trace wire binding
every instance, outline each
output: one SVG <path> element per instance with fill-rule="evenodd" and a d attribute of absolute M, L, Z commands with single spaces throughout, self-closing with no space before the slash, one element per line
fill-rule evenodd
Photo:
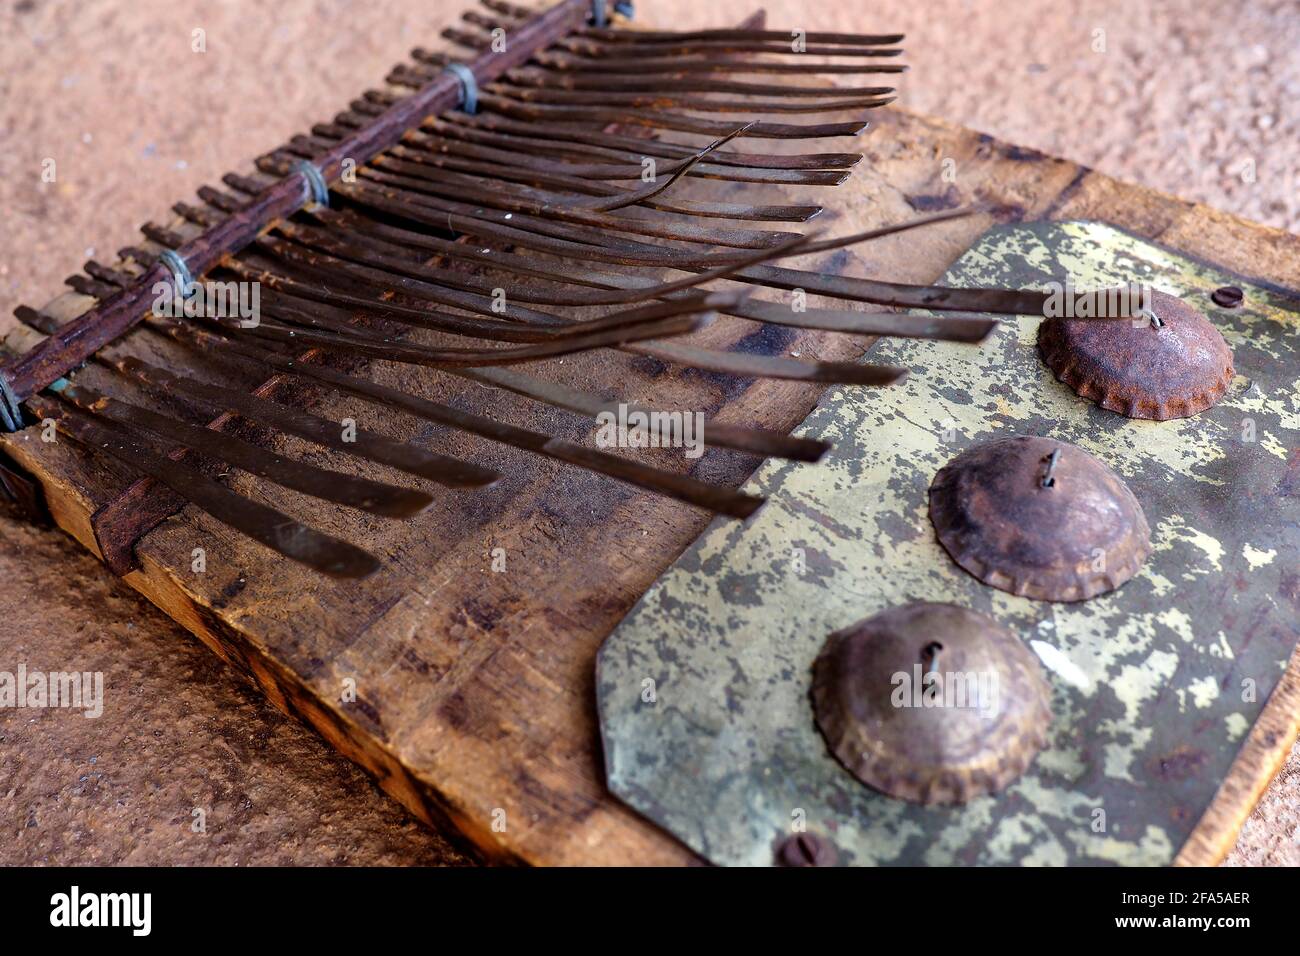
<path fill-rule="evenodd" d="M 307 181 L 311 188 L 311 202 L 324 207 L 329 207 L 329 190 L 328 185 L 320 169 L 307 160 L 301 159 L 294 163 L 292 168 L 294 172 L 301 173 Z"/>
<path fill-rule="evenodd" d="M 478 86 L 476 77 L 470 68 L 460 63 L 449 63 L 444 69 L 443 73 L 451 73 L 459 80 L 461 91 L 461 100 L 458 108 L 467 113 L 472 114 L 477 113 L 478 105 Z"/>
<path fill-rule="evenodd" d="M 0 371 L 0 426 L 7 432 L 15 432 L 24 427 L 24 418 L 18 401 L 4 374 Z"/>
<path fill-rule="evenodd" d="M 184 260 L 178 253 L 171 249 L 165 249 L 159 254 L 158 259 L 173 275 L 174 282 L 182 298 L 187 299 L 191 297 L 196 289 L 192 274 Z"/>

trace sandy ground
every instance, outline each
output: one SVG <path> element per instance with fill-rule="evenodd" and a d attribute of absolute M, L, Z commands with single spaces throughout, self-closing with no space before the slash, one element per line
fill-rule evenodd
<path fill-rule="evenodd" d="M 315 735 L 274 711 L 185 633 L 58 533 L 37 531 L 0 519 L 0 615 L 4 663 L 103 671 L 110 687 L 128 688 L 100 721 L 63 711 L 5 712 L 0 717 L 0 863 L 441 863 L 461 860 L 437 836 L 422 829 Z M 147 218 L 165 220 L 167 205 L 335 111 L 418 44 L 433 46 L 469 0 L 222 0 L 0 1 L 0 324 L 18 303 L 43 304 L 89 255 L 109 259 Z M 1300 142 L 1300 8 L 1294 0 L 957 0 L 845 2 L 778 0 L 766 3 L 772 26 L 907 33 L 911 73 L 902 80 L 903 104 L 1266 223 L 1295 230 L 1300 221 L 1296 142 Z M 1245 828 L 1231 863 L 1300 864 L 1300 757 L 1296 752 Z M 639 0 L 643 22 L 687 28 L 734 23 L 754 9 L 756 0 Z M 56 182 L 41 182 L 46 160 L 55 161 Z M 203 29 L 207 52 L 192 51 L 195 29 Z M 196 808 L 204 812 L 205 832 L 195 832 Z"/>

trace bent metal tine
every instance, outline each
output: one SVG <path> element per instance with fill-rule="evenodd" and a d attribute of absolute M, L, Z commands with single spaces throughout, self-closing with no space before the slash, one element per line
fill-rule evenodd
<path fill-rule="evenodd" d="M 723 267 L 664 284 L 660 280 L 599 271 L 588 267 L 574 269 L 513 254 L 488 250 L 358 218 L 353 214 L 319 209 L 309 215 L 324 223 L 347 228 L 348 240 L 384 249 L 394 249 L 406 246 L 484 265 L 495 269 L 563 285 L 556 292 L 534 291 L 529 285 L 514 294 L 526 301 L 547 301 L 553 304 L 613 304 L 646 298 L 689 294 L 693 285 L 728 275 L 740 265 Z M 811 308 L 797 313 L 782 304 L 752 298 L 738 305 L 717 310 L 723 314 L 786 326 L 861 334 L 946 339 L 978 343 L 996 327 L 998 320 L 979 316 L 949 315 L 939 318 L 898 314 Z M 586 299 L 569 285 L 615 290 Z M 476 281 L 470 273 L 457 273 L 465 283 Z M 306 233 L 296 234 L 299 240 L 312 244 Z M 485 288 L 493 280 L 481 279 Z M 431 268 L 415 266 L 413 272 Z"/>
<path fill-rule="evenodd" d="M 442 124 L 543 138 L 547 140 L 604 147 L 616 147 L 636 154 L 682 158 L 691 154 L 691 147 L 666 141 L 642 139 L 575 124 L 530 122 L 491 114 L 470 115 L 451 113 L 432 122 L 434 130 L 443 129 Z M 863 156 L 859 153 L 770 154 L 719 150 L 710 157 L 711 163 L 730 166 L 777 169 L 846 169 L 859 163 Z"/>
<path fill-rule="evenodd" d="M 552 223 L 536 221 L 526 216 L 514 216 L 511 226 L 463 214 L 464 205 L 448 202 L 430 203 L 429 216 L 359 185 L 340 187 L 340 192 L 366 206 L 411 220 L 453 229 L 485 238 L 494 238 L 565 257 L 628 265 L 658 265 L 698 272 L 735 260 L 728 256 L 688 253 L 667 247 L 613 239 L 598 232 L 582 233 L 583 243 L 554 237 L 565 232 Z M 756 266 L 739 269 L 731 277 L 742 281 L 786 290 L 798 288 L 829 296 L 884 305 L 928 309 L 1019 314 L 1041 314 L 1048 293 L 1035 291 L 964 289 L 950 289 L 823 274 L 774 266 Z M 970 214 L 971 210 L 954 210 L 821 243 L 821 247 L 882 237 L 948 218 Z M 539 235 L 529 229 L 543 229 L 550 235 Z"/>

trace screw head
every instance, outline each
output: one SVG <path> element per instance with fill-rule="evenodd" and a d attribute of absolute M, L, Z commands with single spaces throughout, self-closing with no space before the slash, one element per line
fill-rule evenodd
<path fill-rule="evenodd" d="M 838 853 L 833 843 L 825 838 L 813 833 L 804 832 L 789 836 L 782 840 L 776 849 L 776 859 L 780 865 L 790 867 L 830 867 L 838 864 Z"/>
<path fill-rule="evenodd" d="M 1244 300 L 1244 293 L 1241 288 L 1233 286 L 1225 286 L 1217 289 L 1211 294 L 1211 298 L 1214 303 L 1224 308 L 1238 308 Z"/>

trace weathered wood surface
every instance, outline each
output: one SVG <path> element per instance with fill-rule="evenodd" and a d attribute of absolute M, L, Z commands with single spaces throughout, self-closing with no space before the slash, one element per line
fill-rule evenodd
<path fill-rule="evenodd" d="M 147 535 L 136 549 L 142 567 L 126 579 L 261 687 L 273 702 L 310 723 L 423 820 L 454 827 L 491 859 L 546 864 L 675 864 L 697 859 L 679 844 L 613 800 L 604 789 L 593 693 L 593 663 L 598 645 L 638 597 L 707 524 L 706 514 L 590 475 L 327 395 L 314 410 L 496 465 L 509 477 L 487 492 L 465 494 L 436 489 L 436 505 L 415 521 L 394 523 L 337 510 L 234 476 L 231 483 L 329 532 L 366 543 L 388 566 L 366 583 L 332 582 L 280 559 L 190 508 Z M 1108 221 L 1191 255 L 1287 288 L 1300 288 L 1300 239 L 928 118 L 890 109 L 859 144 L 868 157 L 849 184 L 824 195 L 830 208 L 822 224 L 833 234 L 977 199 L 992 203 L 1000 219 L 1090 218 Z M 611 355 L 545 363 L 548 377 L 617 389 L 630 400 L 704 410 L 725 420 L 789 430 L 816 404 L 817 387 L 787 382 L 738 383 Z M 1300 708 L 1300 662 L 1294 659 L 1286 679 L 1244 748 L 1231 775 L 1179 859 L 1206 864 L 1220 858 L 1295 736 Z M 45 444 L 31 428 L 2 439 L 3 449 L 41 480 L 56 522 L 94 552 L 89 516 L 131 481 L 123 469 L 70 443 Z M 991 223 L 981 215 L 824 257 L 828 270 L 908 281 L 931 282 Z M 380 379 L 463 407 L 580 439 L 592 433 L 587 421 L 425 371 L 374 369 Z M 726 319 L 705 332 L 709 344 L 841 359 L 860 355 L 863 341 L 825 335 L 760 332 L 750 323 Z M 739 483 L 755 467 L 753 457 L 714 449 L 692 465 L 697 477 Z M 178 369 L 185 355 L 138 330 L 119 347 Z M 329 454 L 286 441 L 282 447 L 313 462 L 350 467 Z M 91 301 L 67 295 L 54 309 L 68 317 Z M 207 550 L 207 572 L 190 571 L 194 547 Z M 665 467 L 691 464 L 660 450 L 650 456 Z M 490 569 L 494 548 L 505 549 L 506 572 Z M 97 388 L 114 390 L 98 369 L 85 369 Z M 357 700 L 340 699 L 354 681 Z"/>

